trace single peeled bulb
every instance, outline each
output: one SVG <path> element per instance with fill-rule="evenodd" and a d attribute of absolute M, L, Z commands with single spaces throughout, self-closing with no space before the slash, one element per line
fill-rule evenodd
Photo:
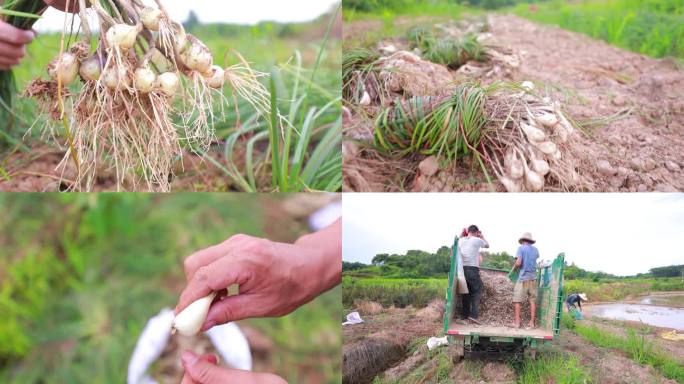
<path fill-rule="evenodd" d="M 129 49 L 134 46 L 138 33 L 138 27 L 122 23 L 114 25 L 107 31 L 105 36 L 107 41 L 109 45 L 123 49 Z"/>
<path fill-rule="evenodd" d="M 146 7 L 140 12 L 140 17 L 141 21 L 145 27 L 151 31 L 159 31 L 159 27 L 162 16 L 162 12 L 160 9 L 151 7 Z"/>
<path fill-rule="evenodd" d="M 74 81 L 79 71 L 79 65 L 76 56 L 70 53 L 63 53 L 49 64 L 48 69 L 48 75 L 56 81 L 60 81 L 62 85 L 67 85 Z"/>
<path fill-rule="evenodd" d="M 184 336 L 192 336 L 197 334 L 200 330 L 205 321 L 211 304 L 216 295 L 216 291 L 204 297 L 193 302 L 175 316 L 173 323 L 173 329 L 177 331 Z"/>
<path fill-rule="evenodd" d="M 222 88 L 224 84 L 225 80 L 225 73 L 224 69 L 217 65 L 213 65 L 207 73 L 203 74 L 204 78 L 206 79 L 207 83 L 211 88 L 218 89 Z"/>
<path fill-rule="evenodd" d="M 142 67 L 135 70 L 134 83 L 136 89 L 142 93 L 149 93 L 153 88 L 155 86 L 157 77 L 155 73 L 148 68 Z"/>
<path fill-rule="evenodd" d="M 180 83 L 180 80 L 177 74 L 173 72 L 167 72 L 160 74 L 157 78 L 157 86 L 161 92 L 165 95 L 170 97 L 174 95 L 177 91 Z"/>

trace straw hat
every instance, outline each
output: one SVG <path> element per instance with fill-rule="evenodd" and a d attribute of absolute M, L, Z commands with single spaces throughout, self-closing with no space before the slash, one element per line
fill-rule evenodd
<path fill-rule="evenodd" d="M 580 293 L 578 296 L 580 297 L 582 301 L 588 301 L 587 295 L 584 293 Z"/>
<path fill-rule="evenodd" d="M 531 234 L 532 233 L 526 232 L 520 237 L 519 242 L 520 243 L 522 243 L 523 240 L 526 240 L 533 244 L 536 242 L 533 238 Z"/>

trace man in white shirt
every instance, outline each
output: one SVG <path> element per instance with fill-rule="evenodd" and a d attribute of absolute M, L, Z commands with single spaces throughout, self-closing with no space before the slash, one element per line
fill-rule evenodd
<path fill-rule="evenodd" d="M 483 286 L 479 271 L 480 259 L 480 248 L 489 248 L 489 245 L 476 225 L 471 225 L 468 229 L 468 236 L 464 238 L 459 239 L 459 246 L 463 262 L 464 275 L 467 283 L 469 294 L 462 295 L 463 311 L 463 318 L 471 321 L 477 323 L 479 303 Z"/>

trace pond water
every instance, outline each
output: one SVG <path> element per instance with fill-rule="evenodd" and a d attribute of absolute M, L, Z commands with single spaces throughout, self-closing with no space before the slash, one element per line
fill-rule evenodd
<path fill-rule="evenodd" d="M 641 299 L 641 304 L 657 305 L 679 307 L 684 307 L 684 294 L 677 294 L 675 295 L 659 295 L 647 296 Z"/>
<path fill-rule="evenodd" d="M 594 316 L 619 320 L 638 321 L 648 324 L 660 327 L 684 330 L 684 308 L 677 308 L 653 305 L 632 304 L 619 303 L 599 304 L 587 306 L 586 312 Z"/>

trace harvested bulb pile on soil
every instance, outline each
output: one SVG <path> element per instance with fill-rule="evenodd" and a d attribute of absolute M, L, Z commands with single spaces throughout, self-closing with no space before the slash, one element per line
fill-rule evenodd
<path fill-rule="evenodd" d="M 62 52 L 48 65 L 49 80 L 36 79 L 26 88 L 26 94 L 37 99 L 42 111 L 51 117 L 50 129 L 63 128 L 69 147 L 62 163 L 73 161 L 77 169 L 77 179 L 73 189 L 91 189 L 102 166 L 115 168 L 118 189 L 138 189 L 141 182 L 149 190 L 168 191 L 173 161 L 181 155 L 181 141 L 192 147 L 207 148 L 214 136 L 215 100 L 222 105 L 228 103 L 222 92 L 225 83 L 232 88 L 233 95 L 244 98 L 260 113 L 270 113 L 269 93 L 259 81 L 263 74 L 252 71 L 241 57 L 242 64 L 224 68 L 215 64 L 212 54 L 204 43 L 184 30 L 180 24 L 170 19 L 162 3 L 156 0 L 156 7 L 145 6 L 140 0 L 112 0 L 102 3 L 98 0 L 71 0 L 79 4 L 79 15 L 82 25 L 82 39 L 67 49 L 64 45 L 68 38 L 63 35 Z M 90 48 L 92 33 L 86 13 L 96 14 L 102 36 L 93 52 Z M 80 81 L 82 85 L 75 94 L 68 86 Z"/>
<path fill-rule="evenodd" d="M 431 32 L 415 29 L 410 32 L 408 48 L 417 47 L 412 52 L 400 50 L 385 56 L 370 48 L 348 49 L 343 60 L 344 93 L 346 102 L 356 114 L 374 122 L 370 135 L 349 129 L 352 138 L 360 141 L 390 161 L 418 156 L 436 156 L 443 167 L 466 159 L 478 167 L 490 186 L 496 181 L 508 192 L 565 191 L 591 190 L 592 184 L 579 174 L 575 156 L 578 131 L 563 111 L 561 104 L 529 81 L 515 83 L 498 81 L 484 86 L 471 77 L 473 73 L 493 73 L 517 68 L 520 63 L 517 56 L 498 47 L 491 47 L 481 43 L 481 34 L 437 39 Z M 368 166 L 358 152 L 347 150 L 347 183 L 353 191 L 355 185 L 364 185 L 363 171 L 354 172 Z M 452 70 L 466 78 L 453 78 L 447 67 Z"/>

